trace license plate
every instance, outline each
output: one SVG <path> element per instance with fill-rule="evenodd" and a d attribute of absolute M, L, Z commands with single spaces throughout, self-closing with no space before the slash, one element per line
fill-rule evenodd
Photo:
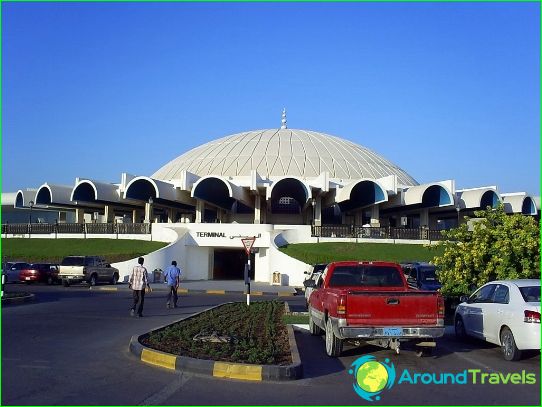
<path fill-rule="evenodd" d="M 391 336 L 393 337 L 398 336 L 402 336 L 403 334 L 403 329 L 401 328 L 383 328 L 383 336 Z"/>

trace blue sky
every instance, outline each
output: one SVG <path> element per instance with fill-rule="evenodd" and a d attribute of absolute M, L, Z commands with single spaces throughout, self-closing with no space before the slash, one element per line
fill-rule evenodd
<path fill-rule="evenodd" d="M 536 3 L 424 3 L 286 4 L 80 3 L 74 4 L 32 3 L 2 3 L 2 191 L 7 192 L 48 183 L 72 185 L 77 176 L 118 183 L 122 172 L 148 176 L 175 157 L 207 141 L 242 131 L 279 127 L 282 108 L 287 107 L 289 128 L 316 130 L 347 139 L 370 148 L 400 166 L 421 183 L 455 178 L 458 189 L 496 184 L 501 192 L 525 191 L 533 195 L 540 195 L 540 5 Z"/>

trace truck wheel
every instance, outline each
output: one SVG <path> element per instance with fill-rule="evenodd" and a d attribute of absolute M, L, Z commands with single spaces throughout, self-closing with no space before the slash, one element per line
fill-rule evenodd
<path fill-rule="evenodd" d="M 331 320 L 329 317 L 326 324 L 325 338 L 326 348 L 326 352 L 328 356 L 332 357 L 336 357 L 340 356 L 343 346 L 343 340 L 336 337 L 333 331 Z"/>
<path fill-rule="evenodd" d="M 92 274 L 89 282 L 90 286 L 95 286 L 97 282 L 97 276 L 96 274 Z"/>
<path fill-rule="evenodd" d="M 47 279 L 47 283 L 48 285 L 52 285 L 53 283 L 53 278 L 52 276 L 48 276 Z"/>
<path fill-rule="evenodd" d="M 504 327 L 501 332 L 500 338 L 501 340 L 501 348 L 503 352 L 504 359 L 508 361 L 516 361 L 520 359 L 522 352 L 517 348 L 513 334 L 508 327 Z"/>
<path fill-rule="evenodd" d="M 118 281 L 118 277 L 119 278 L 117 273 L 114 273 L 114 274 L 111 281 L 110 282 L 111 285 L 116 285 Z"/>
<path fill-rule="evenodd" d="M 323 332 L 323 331 L 319 326 L 315 324 L 309 310 L 309 328 L 311 335 L 318 336 L 320 336 Z"/>

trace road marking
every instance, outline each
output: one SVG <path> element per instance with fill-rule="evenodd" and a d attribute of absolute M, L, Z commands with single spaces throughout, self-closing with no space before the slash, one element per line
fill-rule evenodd
<path fill-rule="evenodd" d="M 289 292 L 280 292 L 276 294 L 279 296 L 293 296 L 296 294 Z"/>
<path fill-rule="evenodd" d="M 186 376 L 183 372 L 179 372 L 179 374 L 176 374 L 176 379 L 171 383 L 152 395 L 143 400 L 139 405 L 146 406 L 161 405 L 183 387 L 184 385 L 190 378 Z"/>
<path fill-rule="evenodd" d="M 244 380 L 261 381 L 262 379 L 262 366 L 253 366 L 229 363 L 219 362 L 215 362 L 213 370 L 213 376 L 217 377 L 226 378 L 240 379 Z"/>
<path fill-rule="evenodd" d="M 143 349 L 141 355 L 141 360 L 148 363 L 170 369 L 175 371 L 175 366 L 176 358 L 175 356 L 157 352 L 147 349 Z"/>

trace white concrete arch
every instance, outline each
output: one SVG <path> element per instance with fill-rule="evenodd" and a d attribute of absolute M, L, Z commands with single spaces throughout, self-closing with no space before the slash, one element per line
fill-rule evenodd
<path fill-rule="evenodd" d="M 429 207 L 442 207 L 452 205 L 454 204 L 453 189 L 453 182 L 445 182 L 432 183 L 424 184 L 408 188 L 404 195 L 404 201 L 405 205 L 423 205 Z"/>
<path fill-rule="evenodd" d="M 506 213 L 520 213 L 526 215 L 537 215 L 538 211 L 537 210 L 536 203 L 535 199 L 524 192 L 520 192 L 516 193 L 506 193 L 501 195 L 503 200 L 504 208 Z"/>
<path fill-rule="evenodd" d="M 14 206 L 16 208 L 29 208 L 30 206 L 29 201 L 33 201 L 34 205 L 36 202 L 36 197 L 37 189 L 26 189 L 24 190 L 18 190 L 15 197 Z"/>
<path fill-rule="evenodd" d="M 273 195 L 273 191 L 280 185 L 284 185 L 285 182 L 292 181 L 300 186 L 304 196 L 302 197 L 299 193 L 299 191 L 293 193 L 289 195 L 295 198 L 302 207 L 312 198 L 312 192 L 309 184 L 304 180 L 298 177 L 292 176 L 286 176 L 273 180 L 272 185 L 266 188 L 266 198 L 267 200 L 271 199 Z M 299 195 L 294 197 L 293 195 Z"/>
<path fill-rule="evenodd" d="M 78 181 L 71 194 L 71 201 L 101 201 L 114 203 L 119 202 L 120 198 L 119 186 L 114 184 L 104 183 L 88 179 L 83 179 Z"/>
<path fill-rule="evenodd" d="M 71 197 L 72 187 L 63 185 L 51 185 L 46 183 L 41 186 L 38 189 L 35 196 L 35 203 L 38 205 L 53 205 L 70 206 L 74 206 L 74 202 L 71 201 Z"/>
<path fill-rule="evenodd" d="M 457 202 L 459 205 L 460 209 L 469 209 L 480 208 L 485 209 L 486 205 L 493 208 L 497 207 L 502 201 L 502 199 L 498 193 L 496 186 L 491 186 L 489 187 L 483 187 L 459 190 L 456 191 L 457 197 Z"/>
<path fill-rule="evenodd" d="M 380 183 L 376 180 L 372 179 L 359 179 L 361 180 L 356 180 L 346 185 L 337 192 L 336 199 L 336 203 L 341 203 L 347 201 L 352 201 L 353 197 L 352 194 L 354 190 L 366 185 L 370 190 L 372 187 L 372 191 L 368 191 L 375 195 L 370 198 L 370 202 L 360 202 L 360 207 L 377 204 L 388 201 L 388 193 L 385 187 Z M 351 204 L 355 205 L 355 202 L 351 202 Z"/>
<path fill-rule="evenodd" d="M 201 178 L 194 183 L 191 192 L 191 197 L 204 200 L 226 209 L 231 209 L 234 200 L 242 202 L 245 206 L 254 207 L 254 203 L 250 196 L 249 192 L 244 188 L 231 182 L 224 177 L 209 175 Z M 220 196 L 220 191 L 215 188 L 211 188 L 213 184 L 218 186 L 223 185 L 228 194 Z"/>

